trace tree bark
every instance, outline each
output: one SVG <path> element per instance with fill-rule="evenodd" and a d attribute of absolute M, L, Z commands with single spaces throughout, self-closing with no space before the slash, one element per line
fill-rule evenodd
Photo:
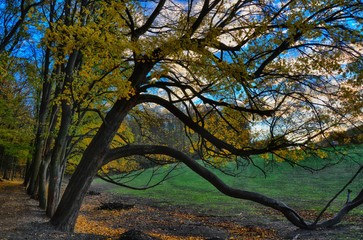
<path fill-rule="evenodd" d="M 28 157 L 24 171 L 24 180 L 23 184 L 26 188 L 27 187 L 30 179 L 30 177 L 31 173 L 30 175 L 31 159 L 29 158 Z"/>
<path fill-rule="evenodd" d="M 48 132 L 50 133 L 47 139 L 46 146 L 45 144 L 44 158 L 42 162 L 40 173 L 40 177 L 39 198 L 39 206 L 43 209 L 47 209 L 47 201 L 48 193 L 47 191 L 49 180 L 48 168 L 51 161 L 52 155 L 52 146 L 54 141 L 54 137 L 51 133 L 55 130 L 57 116 L 58 106 L 54 105 L 56 106 L 53 106 L 52 111 L 50 118 L 50 127 Z M 60 90 L 58 88 L 55 92 L 56 96 L 58 94 Z"/>
<path fill-rule="evenodd" d="M 49 156 L 48 158 L 43 160 L 41 164 L 39 176 L 39 182 L 40 180 L 39 187 L 39 207 L 43 209 L 46 209 L 47 207 L 47 172 L 51 157 Z"/>
<path fill-rule="evenodd" d="M 72 117 L 72 111 L 70 107 L 67 102 L 62 102 L 62 116 L 60 128 L 58 134 L 52 154 L 50 165 L 50 175 L 48 191 L 48 195 L 47 214 L 50 218 L 53 215 L 58 204 L 60 197 L 60 184 L 62 180 L 62 164 L 65 157 L 67 142 L 68 131 L 71 125 Z"/>
<path fill-rule="evenodd" d="M 13 181 L 15 177 L 16 173 L 16 162 L 15 157 L 12 157 L 11 172 L 11 180 Z"/>
<path fill-rule="evenodd" d="M 30 166 L 30 170 L 29 185 L 27 189 L 27 193 L 32 196 L 35 194 L 36 185 L 36 181 L 37 181 L 41 163 L 42 159 L 42 155 L 44 143 L 43 137 L 45 120 L 46 119 L 41 116 L 39 118 L 38 132 L 37 130 L 36 138 L 35 143 L 36 141 L 35 151 L 34 155 L 33 160 Z M 43 121 L 42 122 L 42 123 L 39 122 Z"/>

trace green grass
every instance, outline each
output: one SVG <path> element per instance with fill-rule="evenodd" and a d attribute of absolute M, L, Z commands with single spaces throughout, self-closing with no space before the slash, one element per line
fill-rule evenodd
<path fill-rule="evenodd" d="M 292 167 L 286 163 L 274 163 L 268 172 L 266 177 L 257 167 L 250 166 L 243 170 L 238 177 L 225 176 L 225 175 L 216 170 L 212 170 L 231 186 L 245 190 L 258 192 L 283 201 L 289 205 L 298 209 L 315 210 L 320 210 L 349 180 L 363 162 L 363 145 L 359 145 L 340 150 L 347 152 L 347 156 L 343 158 L 339 155 L 334 157 L 335 161 L 342 160 L 339 164 L 330 167 L 320 171 L 312 173 L 304 170 L 298 167 Z M 193 208 L 197 211 L 212 211 L 227 215 L 242 212 L 258 212 L 260 207 L 259 205 L 249 202 L 228 197 L 218 192 L 213 186 L 183 165 L 179 165 L 173 173 L 173 177 L 164 182 L 158 186 L 148 190 L 142 191 L 133 190 L 113 185 L 109 188 L 111 192 L 122 195 L 150 198 L 158 202 L 169 204 L 182 205 Z M 359 192 L 363 185 L 363 173 L 362 172 L 348 188 L 352 190 L 352 198 Z M 143 174 L 129 184 L 131 185 L 142 186 L 149 181 L 152 171 L 148 170 Z M 337 210 L 346 202 L 346 189 L 334 202 L 330 209 L 330 213 Z M 302 164 L 314 165 L 318 167 L 326 163 L 327 160 L 315 159 L 306 159 Z M 352 214 L 363 214 L 363 206 L 353 210 Z M 254 161 L 261 166 L 265 164 L 264 160 L 257 158 Z M 168 171 L 172 166 L 164 166 L 160 171 Z M 96 184 L 108 184 L 99 179 L 95 179 Z M 157 176 L 151 183 L 155 182 L 162 177 Z"/>

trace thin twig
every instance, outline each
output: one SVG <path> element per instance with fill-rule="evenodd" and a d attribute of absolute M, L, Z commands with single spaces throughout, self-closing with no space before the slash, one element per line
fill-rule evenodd
<path fill-rule="evenodd" d="M 324 212 L 328 209 L 331 204 L 346 188 L 350 185 L 363 169 L 363 166 L 361 166 L 358 170 L 352 177 L 343 187 L 340 191 L 336 193 L 332 199 L 330 200 L 319 214 L 316 219 L 312 225 L 313 226 L 315 226 L 318 222 L 322 216 Z"/>

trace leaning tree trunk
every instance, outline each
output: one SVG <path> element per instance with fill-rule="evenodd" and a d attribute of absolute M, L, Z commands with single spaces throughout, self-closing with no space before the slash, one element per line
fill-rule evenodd
<path fill-rule="evenodd" d="M 39 109 L 39 113 L 37 131 L 35 141 L 35 150 L 32 162 L 30 166 L 31 167 L 30 172 L 29 185 L 26 192 L 30 195 L 36 194 L 36 184 L 40 177 L 38 176 L 42 160 L 44 150 L 45 138 L 44 136 L 46 129 L 48 112 L 52 85 L 51 81 L 48 78 L 50 60 L 50 51 L 51 50 L 47 49 L 45 59 L 45 69 L 43 75 L 44 75 L 41 101 Z"/>
<path fill-rule="evenodd" d="M 29 175 L 30 173 L 28 184 L 29 182 L 29 185 L 27 189 L 27 193 L 33 197 L 36 193 L 36 186 L 41 163 L 42 159 L 42 154 L 43 150 L 44 142 L 43 138 L 44 128 L 43 124 L 39 123 L 38 130 L 35 141 L 36 143 L 34 156 L 32 162 L 30 166 L 30 170 Z"/>
<path fill-rule="evenodd" d="M 39 116 L 39 126 L 41 126 L 40 130 L 38 126 L 39 135 L 36 141 L 36 149 L 33 163 L 37 165 L 40 163 L 39 167 L 38 177 L 39 188 L 38 192 L 39 198 L 39 204 L 41 208 L 45 209 L 46 205 L 46 174 L 49 162 L 43 162 L 47 160 L 46 159 L 45 153 L 47 153 L 51 147 L 48 143 L 50 137 L 49 134 L 54 130 L 54 126 L 47 129 L 45 125 L 47 118 L 49 108 L 53 82 L 49 77 L 51 60 L 51 51 L 49 47 L 47 47 L 45 53 L 45 57 L 43 77 L 44 77 L 43 81 L 42 96 L 40 107 Z M 49 23 L 51 24 L 54 22 L 55 6 L 52 2 L 49 5 Z M 49 125 L 54 125 L 55 117 L 58 108 L 55 104 L 52 109 L 52 113 L 49 118 L 50 122 Z M 52 75 L 54 76 L 59 74 L 61 70 L 60 66 L 55 66 Z M 57 97 L 59 93 L 59 87 L 57 84 L 53 97 Z M 45 136 L 43 135 L 48 135 L 47 142 L 44 141 Z M 40 135 L 42 142 L 37 144 Z M 33 171 L 38 169 L 35 165 Z M 31 191 L 35 192 L 29 188 L 29 194 Z M 23 182 L 28 182 L 28 179 Z"/>
<path fill-rule="evenodd" d="M 67 142 L 68 130 L 71 125 L 71 121 L 72 117 L 70 107 L 66 106 L 69 107 L 69 112 L 63 109 L 62 116 L 62 121 L 58 135 L 55 144 L 53 151 L 49 170 L 50 174 L 48 191 L 48 195 L 47 214 L 50 218 L 54 213 L 59 201 L 60 197 L 60 193 L 61 189 L 60 189 L 62 178 L 62 171 L 63 167 L 62 164 L 65 157 L 66 148 Z"/>
<path fill-rule="evenodd" d="M 39 176 L 40 181 L 39 182 L 39 205 L 42 209 L 46 209 L 47 207 L 47 196 L 48 198 L 47 192 L 48 182 L 49 178 L 47 177 L 48 175 L 48 168 L 51 161 L 52 155 L 52 146 L 54 142 L 54 137 L 52 133 L 55 129 L 57 116 L 58 106 L 54 105 L 52 110 L 52 114 L 50 116 L 50 126 L 48 132 L 50 133 L 48 137 L 46 142 L 44 154 L 44 158 L 41 165 Z M 58 90 L 55 91 L 57 96 L 60 90 L 57 88 Z"/>
<path fill-rule="evenodd" d="M 137 97 L 134 97 L 127 101 L 123 99 L 117 101 L 105 118 L 105 122 L 101 126 L 99 130 L 85 151 L 80 162 L 71 178 L 69 183 L 64 193 L 57 209 L 55 213 L 51 219 L 51 223 L 61 230 L 68 231 L 73 231 L 82 202 L 94 177 L 101 166 L 108 151 L 108 148 L 115 134 L 125 117 L 133 106 L 135 106 Z"/>
<path fill-rule="evenodd" d="M 62 178 L 62 171 L 63 167 L 61 166 L 65 157 L 67 142 L 67 138 L 73 115 L 72 104 L 71 96 L 68 96 L 68 99 L 63 99 L 61 103 L 62 112 L 61 115 L 61 122 L 60 126 L 53 150 L 52 154 L 52 158 L 50 164 L 50 178 L 48 190 L 47 216 L 52 217 L 58 204 L 60 197 L 60 189 Z M 79 51 L 74 51 L 69 57 L 66 67 L 64 72 L 65 76 L 61 92 L 63 92 L 67 89 L 71 89 L 73 78 L 73 74 L 77 66 L 81 61 L 81 55 Z"/>

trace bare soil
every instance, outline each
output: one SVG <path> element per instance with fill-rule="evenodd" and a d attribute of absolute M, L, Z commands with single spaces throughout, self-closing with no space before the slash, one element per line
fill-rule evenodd
<path fill-rule="evenodd" d="M 85 199 L 76 227 L 75 233 L 66 233 L 57 231 L 48 223 L 49 219 L 45 215 L 44 211 L 39 208 L 37 201 L 32 199 L 26 194 L 21 182 L 0 181 L 0 240 L 9 239 L 116 239 L 123 233 L 131 229 L 139 230 L 159 239 L 186 239 L 191 240 L 214 239 L 317 239 L 327 240 L 334 239 L 363 239 L 363 216 L 357 216 L 350 217 L 343 223 L 329 230 L 304 231 L 294 228 L 278 214 L 267 209 L 256 215 L 238 214 L 231 216 L 223 216 L 199 211 L 199 209 L 165 205 L 150 200 L 131 197 L 121 197 L 104 192 L 95 185 Z M 106 203 L 112 203 L 110 209 L 100 207 Z"/>

